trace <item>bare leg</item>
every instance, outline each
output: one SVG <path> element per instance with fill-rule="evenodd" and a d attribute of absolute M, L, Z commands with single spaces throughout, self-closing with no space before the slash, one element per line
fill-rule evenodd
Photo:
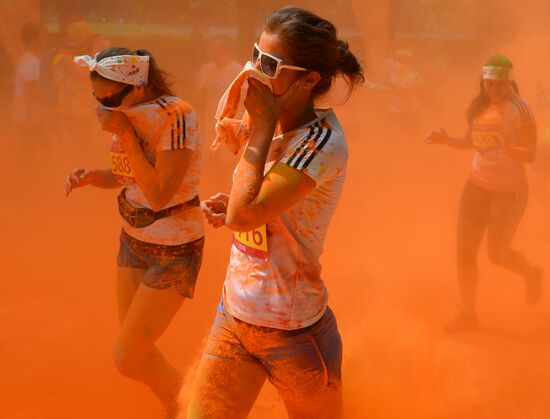
<path fill-rule="evenodd" d="M 459 332 L 477 327 L 476 302 L 478 278 L 477 256 L 482 239 L 488 224 L 489 212 L 492 193 L 482 190 L 468 181 L 462 195 L 459 212 L 457 234 L 457 274 L 458 284 L 461 300 L 461 310 L 457 316 L 447 327 L 448 332 Z"/>
<path fill-rule="evenodd" d="M 174 417 L 176 409 L 176 398 L 181 382 L 181 376 L 167 361 L 155 345 L 156 340 L 162 335 L 181 306 L 184 300 L 173 287 L 161 290 L 152 289 L 140 284 L 139 279 L 144 271 L 128 268 L 119 268 L 118 283 L 118 297 L 121 326 L 120 334 L 115 349 L 115 361 L 117 368 L 121 374 L 129 378 L 143 383 L 149 386 L 166 408 L 169 417 Z M 130 298 L 134 288 L 133 298 Z"/>
<path fill-rule="evenodd" d="M 527 190 L 520 190 L 501 194 L 492 202 L 490 217 L 488 235 L 488 250 L 491 260 L 496 264 L 506 269 L 523 276 L 526 284 L 527 292 L 527 301 L 532 304 L 538 301 L 542 295 L 542 269 L 533 266 L 523 254 L 513 249 L 512 244 L 514 237 L 527 205 L 528 194 Z"/>
<path fill-rule="evenodd" d="M 196 374 L 187 416 L 180 412 L 179 419 L 218 419 L 243 419 L 247 417 L 265 381 L 266 375 L 264 368 L 259 364 L 243 361 L 210 357 L 205 357 L 201 361 Z"/>
<path fill-rule="evenodd" d="M 281 393 L 290 419 L 340 419 L 342 416 L 342 396 L 340 386 L 336 388 L 327 388 L 311 397 L 297 397 L 291 394 L 287 394 Z"/>
<path fill-rule="evenodd" d="M 462 305 L 462 309 L 465 314 L 476 316 L 477 287 L 478 279 L 478 268 L 476 263 L 468 266 L 458 266 L 457 271 L 458 282 Z"/>

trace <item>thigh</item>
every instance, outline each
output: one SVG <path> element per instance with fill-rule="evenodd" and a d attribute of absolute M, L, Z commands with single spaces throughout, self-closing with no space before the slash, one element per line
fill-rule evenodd
<path fill-rule="evenodd" d="M 130 306 L 145 272 L 144 269 L 125 267 L 118 266 L 117 271 L 117 281 L 116 285 L 117 297 L 117 303 L 120 326 L 123 323 Z"/>
<path fill-rule="evenodd" d="M 216 319 L 211 329 L 201 361 L 195 377 L 188 413 L 188 418 L 192 419 L 203 418 L 245 418 L 252 407 L 265 380 L 266 376 L 265 369 L 255 357 L 245 349 L 235 330 L 235 320 L 224 307 L 223 296 L 217 308 Z"/>
<path fill-rule="evenodd" d="M 178 294 L 174 287 L 160 290 L 150 288 L 140 283 L 121 326 L 118 344 L 118 351 L 129 351 L 137 358 L 145 357 L 150 351 L 155 342 L 164 332 L 183 303 L 184 297 Z"/>
<path fill-rule="evenodd" d="M 497 193 L 492 201 L 490 211 L 488 235 L 488 247 L 494 251 L 501 251 L 509 248 L 526 208 L 528 199 L 528 193 L 527 189 L 522 189 L 517 191 Z"/>
<path fill-rule="evenodd" d="M 457 232 L 457 253 L 459 265 L 466 265 L 474 262 L 484 233 L 488 223 L 491 198 L 489 191 L 485 191 L 468 181 L 462 193 L 459 209 Z"/>
<path fill-rule="evenodd" d="M 264 368 L 258 363 L 250 362 L 234 359 L 211 357 L 202 357 L 195 377 L 190 401 L 187 413 L 187 419 L 243 419 L 247 417 L 265 381 L 266 374 Z"/>
<path fill-rule="evenodd" d="M 266 354 L 261 359 L 269 373 L 268 377 L 278 390 L 285 403 L 290 418 L 339 418 L 341 409 L 341 379 L 342 343 L 334 315 L 328 307 L 325 315 L 317 324 L 303 331 L 287 332 L 275 337 L 280 342 L 272 341 L 265 349 Z"/>

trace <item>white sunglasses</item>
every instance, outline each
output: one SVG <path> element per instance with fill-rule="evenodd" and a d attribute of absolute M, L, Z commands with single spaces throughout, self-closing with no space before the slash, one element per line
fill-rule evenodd
<path fill-rule="evenodd" d="M 309 71 L 305 68 L 296 66 L 282 64 L 283 60 L 279 58 L 269 54 L 261 51 L 257 43 L 255 43 L 254 46 L 252 58 L 252 64 L 255 66 L 259 59 L 260 65 L 260 69 L 268 78 L 273 79 L 278 77 L 282 69 L 286 69 L 300 71 Z"/>

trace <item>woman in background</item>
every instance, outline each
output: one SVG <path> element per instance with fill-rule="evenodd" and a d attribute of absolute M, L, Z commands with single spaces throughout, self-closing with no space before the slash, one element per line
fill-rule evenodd
<path fill-rule="evenodd" d="M 457 273 L 462 305 L 461 311 L 447 329 L 451 332 L 471 330 L 477 328 L 476 297 L 478 277 L 477 254 L 484 232 L 488 230 L 488 253 L 492 262 L 521 276 L 525 279 L 527 303 L 534 304 L 542 297 L 542 269 L 532 265 L 524 255 L 512 248 L 512 241 L 527 205 L 528 187 L 525 165 L 534 163 L 537 143 L 535 122 L 530 106 L 519 95 L 517 84 L 512 79 L 512 63 L 506 56 L 496 55 L 488 59 L 484 65 L 479 95 L 472 101 L 467 113 L 469 132 L 465 138 L 452 138 L 443 130 L 431 133 L 427 139 L 428 144 L 446 144 L 459 149 L 475 149 L 471 175 L 463 191 L 459 211 L 457 245 Z"/>

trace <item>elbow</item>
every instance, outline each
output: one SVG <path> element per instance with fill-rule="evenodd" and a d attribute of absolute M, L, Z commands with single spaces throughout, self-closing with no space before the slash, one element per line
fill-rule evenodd
<path fill-rule="evenodd" d="M 239 232 L 243 232 L 250 231 L 258 227 L 258 222 L 254 219 L 258 217 L 252 217 L 244 211 L 227 211 L 225 223 L 226 227 L 233 231 Z"/>
<path fill-rule="evenodd" d="M 229 211 L 226 215 L 225 224 L 227 228 L 233 231 L 239 232 L 246 231 L 246 223 L 243 223 L 242 219 L 236 214 L 230 214 Z"/>

